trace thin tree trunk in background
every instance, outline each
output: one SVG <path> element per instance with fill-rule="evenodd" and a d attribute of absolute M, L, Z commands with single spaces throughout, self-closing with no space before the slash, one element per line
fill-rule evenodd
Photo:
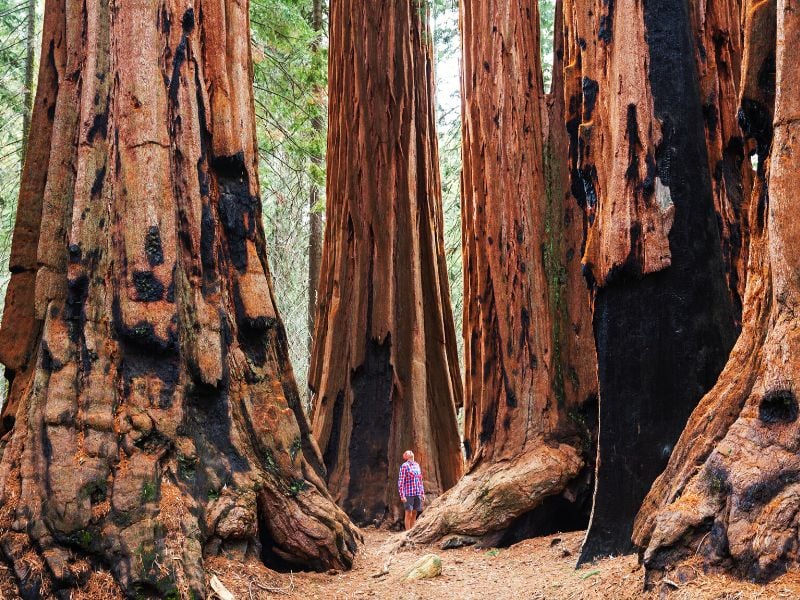
<path fill-rule="evenodd" d="M 328 469 L 328 485 L 337 500 L 358 523 L 389 518 L 396 523 L 402 515 L 396 484 L 403 451 L 412 448 L 423 470 L 428 496 L 435 497 L 456 483 L 463 467 L 455 412 L 462 393 L 443 242 L 443 224 L 434 105 L 432 49 L 426 4 L 404 0 L 332 0 L 330 8 L 329 107 L 326 229 L 319 302 L 308 385 L 314 393 L 313 428 Z"/>
<path fill-rule="evenodd" d="M 313 336 L 317 305 L 317 296 L 322 258 L 323 234 L 323 218 L 317 207 L 320 200 L 320 191 L 316 182 L 312 179 L 309 197 L 309 235 L 308 268 L 308 350 L 310 355 L 313 347 Z M 323 27 L 323 11 L 322 0 L 313 0 L 312 15 L 312 29 L 317 33 L 311 50 L 316 54 L 319 50 L 319 42 Z M 312 122 L 312 128 L 316 135 L 322 134 L 323 122 L 320 116 L 314 115 Z M 325 91 L 318 86 L 314 87 L 313 94 L 316 101 L 320 102 Z M 322 165 L 322 157 L 316 154 L 311 157 L 312 164 L 319 169 Z"/>
<path fill-rule="evenodd" d="M 21 163 L 24 165 L 28 141 L 34 98 L 34 80 L 36 29 L 36 0 L 28 0 L 26 8 L 26 47 L 25 62 L 23 112 L 22 149 L 22 156 Z"/>
<path fill-rule="evenodd" d="M 727 288 L 714 212 L 692 35 L 686 4 L 669 0 L 624 0 L 586 3 L 565 1 L 567 121 L 571 136 L 573 190 L 588 214 L 589 224 L 583 262 L 587 279 L 594 289 L 593 322 L 598 358 L 600 405 L 597 479 L 593 512 L 580 560 L 630 551 L 633 519 L 654 478 L 662 471 L 692 409 L 717 379 L 735 339 L 735 321 Z"/>
<path fill-rule="evenodd" d="M 582 216 L 576 214 L 575 231 L 565 228 L 565 220 L 572 226 L 572 199 L 566 183 L 566 144 L 563 116 L 563 99 L 545 104 L 541 68 L 538 7 L 533 0 L 508 4 L 499 0 L 462 0 L 461 9 L 463 56 L 463 189 L 465 393 L 465 451 L 470 468 L 458 484 L 426 509 L 411 534 L 414 540 L 429 541 L 450 533 L 494 537 L 495 543 L 506 544 L 528 536 L 571 528 L 575 523 L 564 522 L 572 512 L 578 527 L 585 526 L 590 503 L 573 503 L 578 491 L 568 488 L 592 457 L 586 430 L 573 419 L 596 388 L 588 295 L 578 267 L 578 255 L 567 265 L 566 248 L 580 249 Z M 591 468 L 578 484 L 584 500 L 591 500 Z M 570 339 L 582 338 L 584 357 L 570 353 Z M 569 294 L 583 298 L 576 314 L 570 314 Z M 572 358 L 588 366 L 586 370 L 569 369 Z M 577 279 L 566 276 L 570 265 L 577 273 Z M 574 320 L 585 329 L 572 334 Z M 551 117 L 558 120 L 551 129 L 548 124 Z"/>
<path fill-rule="evenodd" d="M 695 57 L 697 65 L 714 204 L 728 286 L 737 326 L 741 325 L 742 301 L 745 289 L 749 240 L 748 204 L 753 183 L 753 173 L 745 143 L 737 121 L 742 54 L 741 0 L 707 0 L 703 2 L 688 2 L 689 12 L 695 39 Z"/>
<path fill-rule="evenodd" d="M 203 2 L 202 11 L 141 2 L 117 2 L 112 15 L 108 3 L 47 1 L 45 12 L 41 67 L 12 249 L 10 282 L 0 336 L 0 355 L 10 382 L 10 398 L 3 412 L 4 438 L 0 477 L 0 556 L 14 571 L 21 596 L 34 599 L 84 586 L 95 570 L 109 569 L 126 595 L 205 596 L 204 557 L 220 555 L 323 569 L 351 565 L 358 534 L 324 489 L 320 456 L 300 404 L 267 267 L 258 186 L 247 1 Z"/>
<path fill-rule="evenodd" d="M 800 307 L 798 283 L 800 228 L 795 212 L 800 159 L 795 147 L 800 143 L 800 75 L 796 67 L 796 50 L 800 45 L 800 16 L 786 0 L 757 0 L 746 4 L 744 55 L 739 119 L 744 131 L 756 144 L 759 162 L 750 208 L 751 241 L 742 333 L 717 384 L 695 410 L 664 473 L 653 486 L 636 521 L 635 542 L 646 549 L 643 556 L 650 584 L 675 567 L 682 577 L 691 573 L 679 565 L 687 558 L 699 556 L 705 568 L 730 570 L 743 577 L 761 580 L 772 579 L 798 563 L 797 531 L 799 526 L 797 502 L 800 455 L 796 452 L 799 426 L 796 382 L 800 379 L 800 340 L 796 316 Z"/>

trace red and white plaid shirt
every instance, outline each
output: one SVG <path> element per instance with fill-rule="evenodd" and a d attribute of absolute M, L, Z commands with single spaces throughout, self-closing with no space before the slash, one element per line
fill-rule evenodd
<path fill-rule="evenodd" d="M 410 460 L 403 463 L 400 469 L 398 484 L 399 493 L 401 497 L 418 496 L 424 498 L 424 489 L 420 465 L 414 461 Z"/>

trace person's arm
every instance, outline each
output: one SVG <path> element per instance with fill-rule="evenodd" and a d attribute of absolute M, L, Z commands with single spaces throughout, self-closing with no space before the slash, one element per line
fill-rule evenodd
<path fill-rule="evenodd" d="M 401 467 L 399 474 L 398 483 L 398 489 L 401 500 L 404 504 L 406 501 L 404 494 L 404 486 L 407 475 L 407 467 L 405 463 Z"/>

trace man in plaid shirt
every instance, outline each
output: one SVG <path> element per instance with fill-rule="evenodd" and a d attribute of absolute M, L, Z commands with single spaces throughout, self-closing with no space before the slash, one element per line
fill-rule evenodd
<path fill-rule="evenodd" d="M 424 500 L 424 489 L 421 468 L 419 464 L 414 461 L 414 453 L 410 450 L 408 450 L 402 455 L 405 460 L 400 469 L 398 484 L 399 493 L 405 509 L 405 529 L 407 530 L 414 526 L 417 515 L 422 509 L 422 504 Z"/>

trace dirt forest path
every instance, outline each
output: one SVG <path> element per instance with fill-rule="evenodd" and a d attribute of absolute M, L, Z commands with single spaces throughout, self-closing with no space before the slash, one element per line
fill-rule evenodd
<path fill-rule="evenodd" d="M 416 600 L 429 599 L 468 600 L 489 598 L 523 600 L 614 600 L 667 598 L 671 600 L 734 600 L 800 598 L 800 571 L 793 571 L 767 585 L 761 586 L 719 575 L 700 576 L 688 583 L 674 582 L 676 587 L 645 593 L 642 588 L 643 573 L 634 555 L 608 559 L 578 569 L 574 567 L 584 532 L 557 534 L 525 541 L 504 549 L 478 549 L 470 547 L 444 551 L 435 546 L 404 547 L 396 550 L 401 534 L 371 529 L 364 530 L 365 543 L 358 555 L 352 571 L 339 573 L 310 573 L 278 574 L 256 565 L 239 565 L 218 559 L 210 565 L 210 572 L 216 574 L 237 600 L 272 598 L 343 600 L 367 598 L 384 598 L 396 600 Z M 404 582 L 403 577 L 417 559 L 428 553 L 435 553 L 442 558 L 442 576 L 427 580 Z M 388 574 L 376 578 L 388 561 Z"/>

